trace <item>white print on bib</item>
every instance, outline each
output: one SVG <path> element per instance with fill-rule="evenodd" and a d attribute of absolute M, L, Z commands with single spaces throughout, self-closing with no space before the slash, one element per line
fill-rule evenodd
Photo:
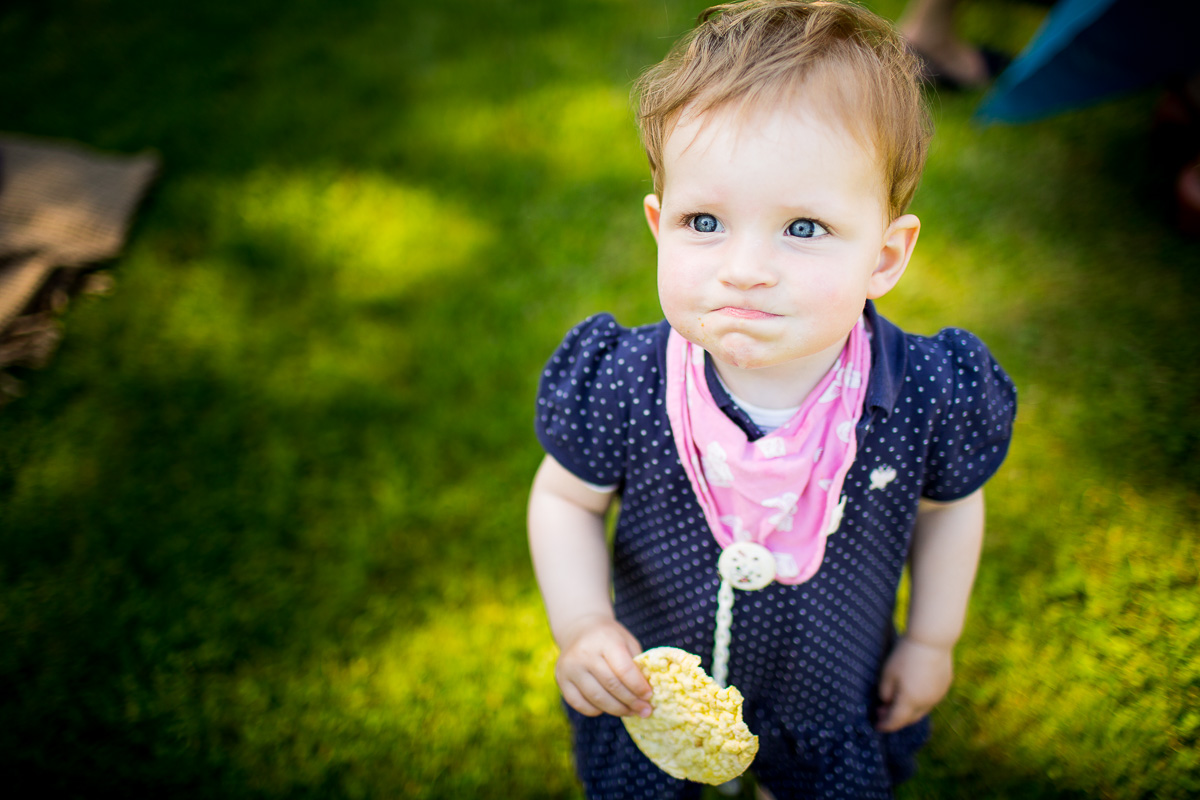
<path fill-rule="evenodd" d="M 733 486 L 733 474 L 727 462 L 727 454 L 718 442 L 712 441 L 708 446 L 703 460 L 704 473 L 710 485 L 722 487 Z"/>
<path fill-rule="evenodd" d="M 731 531 L 732 537 L 735 542 L 746 542 L 751 541 L 752 537 L 750 532 L 745 528 L 742 519 L 735 515 L 727 515 L 720 518 L 720 522 L 724 525 Z"/>
<path fill-rule="evenodd" d="M 786 455 L 786 443 L 782 438 L 772 437 L 766 437 L 755 441 L 755 446 L 761 455 L 765 458 L 778 458 Z"/>
<path fill-rule="evenodd" d="M 798 509 L 797 505 L 799 497 L 796 493 L 788 492 L 778 497 L 762 501 L 761 506 L 768 508 L 775 509 L 776 513 L 767 519 L 767 523 L 776 530 L 787 531 L 792 530 L 793 519 Z"/>
<path fill-rule="evenodd" d="M 793 556 L 787 553 L 775 553 L 774 556 L 776 564 L 776 573 L 778 578 L 792 578 L 799 574 L 799 568 Z"/>
<path fill-rule="evenodd" d="M 847 499 L 846 495 L 842 495 L 838 504 L 834 509 L 829 526 L 826 530 L 825 535 L 827 537 L 837 532 L 843 519 L 845 508 L 847 503 Z"/>

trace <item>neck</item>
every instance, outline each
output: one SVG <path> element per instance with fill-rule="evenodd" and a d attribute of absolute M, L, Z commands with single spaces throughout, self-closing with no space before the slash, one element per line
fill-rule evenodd
<path fill-rule="evenodd" d="M 791 408 L 801 405 L 834 364 L 844 348 L 848 335 L 825 350 L 810 356 L 767 367 L 748 369 L 731 366 L 717 359 L 713 359 L 714 367 L 731 393 L 754 405 L 769 409 L 780 409 Z"/>

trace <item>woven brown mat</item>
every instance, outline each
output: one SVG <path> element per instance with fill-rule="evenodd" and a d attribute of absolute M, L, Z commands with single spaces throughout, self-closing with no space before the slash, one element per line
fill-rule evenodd
<path fill-rule="evenodd" d="M 119 254 L 137 205 L 159 171 L 159 158 L 148 152 L 131 156 L 101 153 L 79 145 L 0 134 L 0 404 L 19 391 L 19 382 L 3 371 L 9 366 L 42 367 L 48 363 L 62 335 L 56 316 L 74 294 L 106 288 L 106 277 L 96 272 L 93 265 Z"/>

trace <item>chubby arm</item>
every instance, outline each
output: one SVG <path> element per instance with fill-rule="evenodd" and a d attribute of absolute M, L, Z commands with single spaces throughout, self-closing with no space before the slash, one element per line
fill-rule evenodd
<path fill-rule="evenodd" d="M 963 630 L 968 602 L 981 553 L 984 528 L 984 495 L 981 489 L 966 497 L 948 504 L 921 500 L 910 558 L 911 580 L 910 604 L 907 628 L 885 663 L 880 684 L 881 705 L 877 727 L 881 732 L 892 732 L 919 720 L 945 696 L 953 678 L 953 649 Z"/>
<path fill-rule="evenodd" d="M 528 529 L 532 559 L 554 638 L 560 649 L 555 676 L 566 702 L 584 715 L 649 715 L 651 688 L 632 658 L 642 651 L 639 643 L 626 628 L 616 621 L 610 597 L 610 562 L 605 536 L 604 516 L 613 499 L 613 492 L 599 492 L 568 471 L 549 455 L 544 458 L 531 489 L 528 516 Z"/>

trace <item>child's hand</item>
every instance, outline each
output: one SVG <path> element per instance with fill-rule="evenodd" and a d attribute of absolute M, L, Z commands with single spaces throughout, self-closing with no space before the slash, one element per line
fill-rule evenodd
<path fill-rule="evenodd" d="M 643 650 L 638 642 L 626 628 L 611 618 L 591 616 L 575 622 L 562 638 L 562 650 L 556 666 L 555 676 L 564 698 L 570 706 L 586 716 L 596 716 L 605 713 L 621 716 L 632 715 L 649 716 L 652 710 L 649 701 L 653 689 L 632 659 Z"/>
<path fill-rule="evenodd" d="M 876 729 L 884 733 L 894 732 L 921 719 L 945 696 L 951 684 L 953 676 L 952 648 L 926 644 L 902 637 L 886 661 L 881 678 L 879 693 L 881 702 Z"/>

